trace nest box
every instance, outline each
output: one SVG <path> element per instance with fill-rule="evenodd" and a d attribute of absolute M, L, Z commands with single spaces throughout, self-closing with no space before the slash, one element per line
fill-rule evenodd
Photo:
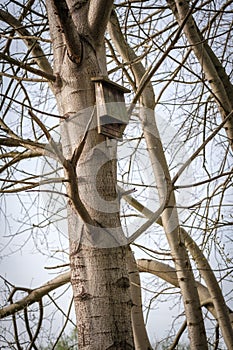
<path fill-rule="evenodd" d="M 96 102 L 97 112 L 97 117 L 98 133 L 102 134 L 109 137 L 109 138 L 122 139 L 123 132 L 125 128 L 129 121 L 124 98 L 124 93 L 129 93 L 129 90 L 115 83 L 104 77 L 95 77 L 91 79 L 95 85 Z"/>

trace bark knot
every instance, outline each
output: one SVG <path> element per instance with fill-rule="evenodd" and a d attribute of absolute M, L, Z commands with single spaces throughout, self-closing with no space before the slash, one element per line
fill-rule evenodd
<path fill-rule="evenodd" d="M 90 299 L 91 295 L 85 291 L 84 287 L 82 285 L 82 288 L 81 293 L 77 294 L 76 297 L 77 300 L 82 301 Z"/>
<path fill-rule="evenodd" d="M 107 350 L 131 350 L 135 348 L 130 344 L 125 341 L 120 342 L 116 341 L 111 345 L 111 346 L 106 349 Z"/>
<path fill-rule="evenodd" d="M 126 289 L 130 287 L 130 285 L 129 278 L 124 276 L 120 278 L 116 281 L 116 284 L 119 288 Z"/>
<path fill-rule="evenodd" d="M 55 73 L 56 79 L 53 85 L 54 85 L 55 92 L 58 93 L 60 92 L 63 84 L 62 79 L 59 73 L 57 73 L 59 72 Z"/>

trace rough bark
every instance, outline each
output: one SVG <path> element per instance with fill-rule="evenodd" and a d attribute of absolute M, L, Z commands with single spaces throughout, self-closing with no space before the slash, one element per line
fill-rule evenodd
<path fill-rule="evenodd" d="M 191 349 L 207 349 L 207 343 L 198 294 L 188 255 L 183 242 L 180 238 L 179 231 L 179 224 L 177 212 L 175 208 L 175 197 L 172 191 L 168 205 L 169 208 L 165 209 L 162 215 L 163 226 L 170 246 L 172 257 L 174 261 L 180 286 L 184 304 L 189 332 L 190 342 Z M 155 99 L 151 84 L 147 84 L 141 96 L 140 103 L 142 107 L 140 116 L 144 134 L 155 177 L 161 204 L 169 190 L 171 180 L 161 141 L 154 117 Z M 120 29 L 116 16 L 112 14 L 108 30 L 115 45 L 118 51 L 126 62 L 135 61 L 137 58 L 135 54 L 125 41 Z M 132 67 L 137 85 L 139 86 L 145 72 L 144 68 L 141 63 L 135 63 Z"/>
<path fill-rule="evenodd" d="M 94 84 L 90 81 L 93 76 L 106 75 L 105 59 L 103 45 L 103 29 L 99 32 L 97 41 L 92 35 L 98 23 L 100 27 L 107 21 L 113 2 L 95 1 L 96 11 L 93 12 L 92 2 L 56 1 L 47 1 L 48 14 L 54 53 L 54 71 L 57 76 L 55 88 L 59 113 L 67 118 L 61 126 L 61 134 L 64 160 L 63 165 L 69 181 L 67 189 L 70 199 L 68 203 L 68 224 L 70 244 L 71 281 L 73 287 L 75 308 L 77 320 L 79 349 L 134 349 L 130 314 L 132 305 L 129 286 L 129 278 L 126 264 L 127 250 L 119 218 L 119 204 L 116 189 L 116 142 L 106 142 L 105 136 L 97 134 L 96 125 Z M 99 9 L 103 8 L 103 4 L 107 5 L 103 14 Z M 111 211 L 105 208 L 111 206 Z"/>
<path fill-rule="evenodd" d="M 25 297 L 5 307 L 0 310 L 0 317 L 1 319 L 20 311 L 32 304 L 40 300 L 49 293 L 54 290 L 70 282 L 71 276 L 70 271 L 57 276 L 40 287 L 28 291 L 29 294 Z M 134 277 L 131 280 L 131 273 L 133 276 L 135 272 L 138 274 L 138 271 L 152 273 L 160 278 L 176 287 L 179 287 L 175 269 L 168 265 L 158 261 L 145 259 L 138 259 L 136 263 L 137 265 L 135 270 L 135 260 L 131 268 L 129 267 L 130 282 L 133 287 L 135 286 L 139 291 L 139 295 L 140 293 L 139 284 Z M 217 319 L 217 315 L 209 292 L 207 287 L 196 281 L 197 288 L 200 300 L 202 306 L 205 306 L 212 315 Z M 135 299 L 132 299 L 134 305 L 132 309 L 138 307 L 136 306 L 141 305 L 141 298 L 140 300 L 135 297 Z M 229 307 L 228 309 L 231 325 L 233 328 L 233 312 Z M 147 343 L 144 341 L 143 345 Z M 141 317 L 142 314 L 138 316 Z M 132 258 L 132 255 L 129 257 Z M 141 325 L 141 322 L 138 323 Z"/>

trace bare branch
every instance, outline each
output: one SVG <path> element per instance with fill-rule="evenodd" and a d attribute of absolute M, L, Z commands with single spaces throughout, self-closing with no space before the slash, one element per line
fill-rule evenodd
<path fill-rule="evenodd" d="M 171 194 L 172 190 L 170 185 L 169 187 L 169 183 L 167 183 L 167 191 L 166 195 L 161 203 L 159 208 L 155 212 L 150 214 L 148 221 L 146 222 L 129 237 L 128 242 L 129 243 L 131 243 L 137 239 L 143 233 L 153 224 L 158 220 L 160 216 L 163 212 L 167 205 L 170 199 Z M 126 197 L 128 196 L 126 195 L 125 195 Z"/>
<path fill-rule="evenodd" d="M 42 297 L 46 295 L 50 292 L 60 287 L 69 282 L 70 282 L 70 272 L 66 272 L 68 273 L 64 273 L 53 279 L 48 282 L 40 287 L 30 291 L 28 295 L 24 298 L 12 304 L 1 309 L 0 310 L 0 319 L 6 317 L 15 313 L 21 310 L 35 302 L 40 301 Z"/>
<path fill-rule="evenodd" d="M 72 62 L 73 62 L 79 65 L 81 63 L 83 54 L 83 50 L 81 40 L 73 21 L 66 3 L 64 0 L 54 0 L 53 2 L 57 12 L 54 14 L 57 16 L 60 23 L 60 31 L 63 33 L 67 50 L 68 55 Z"/>
<path fill-rule="evenodd" d="M 4 72 L 0 72 L 0 76 L 4 76 L 8 78 L 17 80 L 18 81 L 22 81 L 37 82 L 47 82 L 47 80 L 46 79 L 34 78 L 21 77 L 14 75 L 9 74 Z"/>
<path fill-rule="evenodd" d="M 155 73 L 159 68 L 170 52 L 175 46 L 180 37 L 182 30 L 189 18 L 192 13 L 195 6 L 198 1 L 199 0 L 195 0 L 192 6 L 186 15 L 181 24 L 174 38 L 169 46 L 158 61 L 157 62 L 153 68 L 147 70 L 144 74 L 137 89 L 136 93 L 130 106 L 128 112 L 130 116 L 132 112 L 136 103 L 139 99 L 142 93 L 146 86 L 152 78 Z"/>
<path fill-rule="evenodd" d="M 189 1 L 185 2 L 180 2 L 176 0 L 167 0 L 167 2 L 170 6 L 181 28 L 181 25 L 187 38 L 200 64 L 213 91 L 213 94 L 218 104 L 221 115 L 223 120 L 230 113 L 233 107 L 233 86 L 230 81 L 224 68 L 211 48 L 203 37 L 193 17 L 191 15 L 183 26 L 183 19 L 190 12 Z M 233 118 L 229 118 L 225 126 L 226 132 L 230 142 L 231 147 L 233 148 Z"/>
<path fill-rule="evenodd" d="M 26 70 L 27 71 L 42 77 L 47 79 L 49 81 L 55 82 L 57 77 L 52 74 L 35 68 L 21 61 L 16 60 L 11 57 L 0 52 L 0 59 L 2 59 L 10 64 L 21 68 Z"/>
<path fill-rule="evenodd" d="M 31 34 L 22 24 L 22 23 L 9 13 L 1 9 L 0 10 L 0 20 L 4 21 L 13 27 L 22 37 L 25 43 L 31 52 L 32 57 L 41 69 L 44 72 L 50 75 L 51 77 L 53 72 L 50 64 L 46 57 L 46 56 L 38 43 L 37 39 L 34 38 Z M 51 80 L 53 79 L 49 78 L 47 79 Z"/>
<path fill-rule="evenodd" d="M 209 294 L 213 304 L 216 313 L 216 317 L 221 326 L 225 341 L 231 338 L 233 332 L 232 327 L 230 324 L 230 319 L 229 310 L 227 307 L 220 288 L 217 281 L 215 276 L 210 266 L 208 261 L 205 257 L 203 253 L 195 242 L 185 230 L 181 226 L 180 230 L 181 242 L 184 243 L 187 248 L 188 249 L 197 265 L 200 272 L 208 288 Z M 134 209 L 140 210 L 146 217 L 150 212 L 146 207 L 146 211 L 141 205 L 137 205 Z M 162 225 L 162 220 L 160 219 L 156 222 L 160 225 Z M 125 199 L 130 198 L 130 196 L 126 194 Z M 136 204 L 136 200 L 134 200 L 132 204 Z M 178 278 L 177 280 L 177 287 L 178 285 Z"/>
<path fill-rule="evenodd" d="M 176 335 L 176 336 L 172 344 L 169 348 L 168 350 L 174 350 L 178 344 L 181 337 L 185 330 L 187 326 L 187 321 L 185 320 L 181 326 L 179 330 Z"/>
<path fill-rule="evenodd" d="M 34 114 L 32 110 L 29 110 L 29 114 L 32 118 L 39 126 L 43 132 L 52 148 L 57 157 L 63 165 L 65 164 L 66 160 L 63 155 L 59 147 L 57 147 L 57 144 L 53 139 L 51 135 L 45 126 L 39 118 Z"/>
<path fill-rule="evenodd" d="M 93 38 L 95 43 L 100 43 L 103 41 L 104 35 L 106 28 L 112 9 L 113 4 L 113 0 L 90 0 L 89 8 L 88 13 L 88 23 L 92 38 Z"/>
<path fill-rule="evenodd" d="M 137 265 L 139 269 L 140 272 L 147 272 L 155 275 L 176 287 L 178 287 L 179 289 L 179 285 L 175 269 L 169 265 L 163 263 L 155 260 L 143 259 L 138 259 L 137 261 Z M 205 306 L 217 320 L 217 315 L 216 311 L 213 306 L 213 301 L 210 296 L 208 289 L 203 285 L 199 282 L 196 281 L 196 284 L 200 300 L 201 305 Z M 232 311 L 228 308 L 229 312 L 232 316 Z M 233 321 L 233 316 L 232 319 Z"/>
<path fill-rule="evenodd" d="M 220 124 L 209 136 L 202 144 L 182 166 L 174 177 L 173 176 L 172 183 L 174 184 L 178 179 L 183 172 L 198 155 L 205 147 L 218 133 L 224 126 L 232 117 L 233 113 L 233 109 L 225 118 Z"/>

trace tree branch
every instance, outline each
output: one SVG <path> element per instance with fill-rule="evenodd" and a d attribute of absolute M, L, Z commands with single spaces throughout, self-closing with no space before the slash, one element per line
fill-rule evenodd
<path fill-rule="evenodd" d="M 46 295 L 50 292 L 60 287 L 69 282 L 70 282 L 70 272 L 67 272 L 62 274 L 55 278 L 49 281 L 45 284 L 38 288 L 31 290 L 27 296 L 20 300 L 5 307 L 1 309 L 0 310 L 0 319 L 6 317 L 15 313 L 36 302 L 40 301 L 42 297 Z"/>
<path fill-rule="evenodd" d="M 51 156 L 52 158 L 52 154 L 50 151 L 49 153 L 48 144 L 40 143 L 30 140 L 20 138 L 15 135 L 15 137 L 9 138 L 0 138 L 0 144 L 1 146 L 16 147 L 23 147 L 27 149 L 32 151 L 34 154 L 39 155 L 37 154 L 46 155 L 44 154 Z M 1 123 L 1 119 L 0 121 Z"/>
<path fill-rule="evenodd" d="M 185 25 L 192 13 L 195 6 L 199 0 L 195 0 L 192 6 L 188 12 L 180 25 L 180 26 L 176 34 L 174 39 L 172 40 L 170 45 L 168 47 L 163 53 L 161 57 L 157 62 L 153 68 L 147 70 L 142 77 L 139 85 L 135 95 L 131 104 L 128 111 L 129 115 L 131 115 L 135 105 L 139 99 L 143 91 L 154 75 L 166 58 L 170 52 L 170 51 L 174 49 L 175 45 L 179 39 L 183 29 Z"/>
<path fill-rule="evenodd" d="M 226 344 L 230 343 L 233 331 L 230 322 L 229 308 L 227 306 L 223 297 L 222 293 L 215 276 L 207 260 L 204 255 L 195 242 L 181 226 L 179 229 L 182 242 L 184 243 L 186 247 L 189 251 L 197 265 L 202 276 L 208 288 L 208 291 L 214 307 L 216 318 L 220 324 L 220 325 Z M 143 213 L 146 216 L 150 217 L 153 213 L 148 209 L 145 210 L 140 204 L 133 207 Z M 161 218 L 156 222 L 163 227 L 163 225 Z M 134 202 L 131 202 L 131 204 L 137 204 L 137 202 L 134 198 Z M 125 198 L 126 199 L 131 196 L 126 195 Z M 176 286 L 178 287 L 178 278 Z M 173 272 L 176 272 L 175 268 Z"/>
<path fill-rule="evenodd" d="M 171 267 L 171 266 L 155 260 L 147 259 L 137 259 L 137 265 L 140 272 L 147 272 L 157 276 L 158 277 L 171 284 L 175 287 L 179 288 L 179 284 L 175 268 Z M 199 282 L 196 281 L 196 284 L 201 305 L 205 306 L 212 315 L 217 319 L 217 314 L 215 309 L 213 305 L 213 301 L 210 296 L 210 294 L 207 288 Z M 231 316 L 231 323 L 233 327 L 233 316 L 232 312 L 230 308 L 227 308 Z"/>
<path fill-rule="evenodd" d="M 233 86 L 230 81 L 223 66 L 207 42 L 203 37 L 192 15 L 187 20 L 184 27 L 183 24 L 183 18 L 190 12 L 189 1 L 184 2 L 175 0 L 166 0 L 179 24 L 180 28 L 182 27 L 188 41 L 192 46 L 192 49 L 200 64 L 212 89 L 212 93 L 218 105 L 223 120 L 230 113 L 233 107 Z M 233 117 L 230 118 L 225 126 L 226 133 L 229 139 L 232 150 L 233 148 Z"/>
<path fill-rule="evenodd" d="M 75 26 L 66 3 L 64 0 L 54 0 L 54 6 L 57 12 L 54 14 L 58 16 L 58 19 L 61 27 L 60 30 L 63 33 L 67 50 L 68 56 L 72 62 L 77 63 L 75 64 L 80 64 L 82 60 L 83 52 L 82 44 L 77 30 Z"/>
<path fill-rule="evenodd" d="M 4 76 L 11 79 L 14 79 L 20 82 L 22 81 L 33 82 L 47 82 L 47 80 L 46 79 L 38 78 L 32 78 L 24 77 L 20 77 L 16 75 L 12 75 L 4 72 L 0 72 L 0 76 Z"/>
<path fill-rule="evenodd" d="M 0 9 L 0 20 L 1 20 L 7 23 L 15 29 L 22 37 L 26 45 L 29 49 L 33 58 L 37 64 L 41 69 L 43 71 L 48 74 L 52 75 L 53 71 L 50 64 L 45 55 L 43 51 L 35 38 L 31 36 L 31 34 L 27 29 L 23 27 L 22 23 L 13 16 L 8 12 L 3 11 L 5 10 Z"/>
<path fill-rule="evenodd" d="M 52 291 L 70 282 L 71 275 L 70 271 L 58 276 L 39 287 L 29 291 L 29 294 L 25 297 L 12 304 L 7 306 L 0 309 L 0 319 L 4 318 L 22 310 L 26 307 L 40 300 L 46 295 Z M 150 273 L 157 276 L 167 282 L 178 288 L 179 288 L 179 285 L 175 269 L 168 265 L 158 261 L 154 260 L 142 259 L 137 259 L 137 267 L 139 270 L 139 272 L 145 272 Z M 216 311 L 213 306 L 213 302 L 210 296 L 208 289 L 203 285 L 199 282 L 196 282 L 198 292 L 200 299 L 201 305 L 205 306 L 212 315 L 217 319 Z M 233 314 L 230 308 L 228 308 L 231 318 L 231 323 L 233 326 Z"/>
<path fill-rule="evenodd" d="M 50 73 L 34 68 L 28 64 L 25 63 L 21 61 L 16 60 L 11 57 L 0 52 L 0 59 L 2 59 L 7 62 L 13 65 L 21 68 L 26 70 L 27 71 L 42 77 L 45 78 L 50 81 L 55 82 L 56 80 L 56 76 Z"/>
<path fill-rule="evenodd" d="M 29 114 L 34 121 L 36 122 L 43 132 L 52 148 L 57 157 L 63 165 L 65 164 L 66 160 L 62 153 L 61 149 L 57 147 L 57 144 L 53 139 L 46 127 L 38 117 L 34 114 L 32 110 L 28 110 Z"/>
<path fill-rule="evenodd" d="M 187 326 L 187 321 L 185 320 L 181 326 L 181 327 L 176 335 L 176 336 L 172 344 L 169 348 L 168 350 L 174 350 L 178 344 L 181 337 L 185 330 Z"/>
<path fill-rule="evenodd" d="M 181 167 L 178 171 L 176 175 L 173 177 L 172 181 L 173 185 L 178 179 L 183 172 L 198 155 L 205 147 L 217 134 L 225 125 L 232 117 L 233 113 L 233 109 L 219 125 L 209 136 L 202 144 L 192 155 Z"/>
<path fill-rule="evenodd" d="M 88 23 L 90 31 L 91 37 L 93 38 L 94 42 L 95 43 L 99 44 L 103 41 L 104 35 L 106 28 L 112 9 L 113 4 L 113 0 L 90 0 L 89 8 L 88 13 Z"/>

